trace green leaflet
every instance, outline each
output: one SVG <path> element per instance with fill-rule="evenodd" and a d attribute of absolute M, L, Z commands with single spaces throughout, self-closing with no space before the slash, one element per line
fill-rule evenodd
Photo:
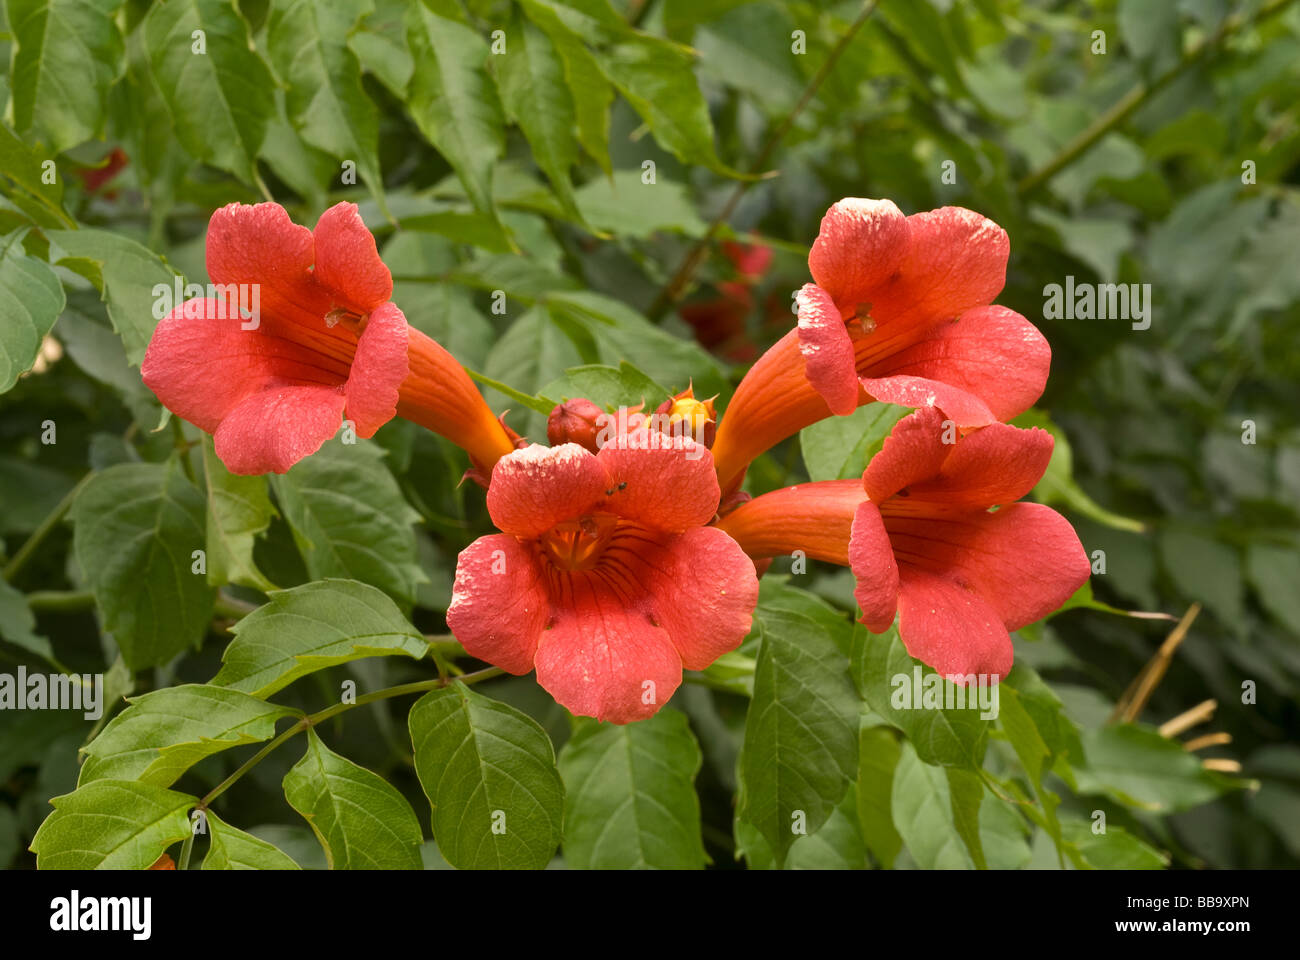
<path fill-rule="evenodd" d="M 408 721 L 414 750 L 416 771 L 433 811 L 433 833 L 441 855 L 456 868 L 539 869 L 547 865 L 559 844 L 564 810 L 564 790 L 549 737 L 533 720 L 511 707 L 480 694 L 462 684 L 452 683 L 445 689 L 428 693 L 411 710 Z"/>

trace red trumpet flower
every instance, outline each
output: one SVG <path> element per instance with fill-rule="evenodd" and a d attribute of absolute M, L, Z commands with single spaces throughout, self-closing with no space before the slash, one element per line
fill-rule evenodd
<path fill-rule="evenodd" d="M 369 437 L 397 413 L 443 435 L 464 448 L 484 473 L 514 444 L 462 367 L 437 343 L 409 325 L 390 299 L 393 281 L 353 203 L 339 203 L 322 214 L 314 232 L 296 224 L 278 203 L 231 204 L 218 210 L 210 220 L 206 253 L 211 295 L 175 306 L 157 325 L 142 365 L 143 380 L 170 410 L 213 435 L 217 453 L 232 473 L 284 472 L 335 434 L 345 413 L 361 437 Z"/>
<path fill-rule="evenodd" d="M 447 623 L 468 653 L 518 675 L 536 669 L 538 682 L 571 712 L 619 724 L 652 716 L 680 685 L 683 669 L 702 669 L 740 644 L 750 627 L 758 586 L 753 564 L 736 543 L 719 530 L 705 526 L 715 515 L 720 494 L 709 451 L 695 441 L 641 428 L 608 441 L 594 454 L 573 442 L 550 448 L 532 444 L 498 460 L 486 497 L 489 514 L 502 533 L 481 537 L 460 553 Z"/>
<path fill-rule="evenodd" d="M 910 655 L 952 678 L 980 675 L 1005 676 L 1012 666 L 1013 648 L 1008 632 L 1040 619 L 1062 605 L 1088 578 L 1091 565 L 1070 523 L 1052 509 L 1036 503 L 1017 503 L 1044 474 L 1054 443 L 1047 431 L 992 424 L 957 438 L 956 425 L 929 407 L 900 420 L 861 480 L 812 483 L 759 496 L 726 516 L 717 524 L 754 557 L 772 557 L 803 549 L 807 556 L 851 566 L 863 621 L 872 632 L 885 632 L 898 612 L 900 636 Z"/>
<path fill-rule="evenodd" d="M 992 221 L 964 208 L 949 207 L 905 217 L 891 201 L 848 198 L 833 205 L 824 217 L 808 261 L 815 283 L 805 285 L 797 294 L 798 326 L 762 356 L 741 382 L 719 425 L 714 452 L 724 493 L 737 486 L 747 465 L 760 453 L 827 415 L 851 413 L 858 405 L 875 400 L 916 407 L 937 406 L 964 428 L 1012 418 L 1030 407 L 1042 392 L 1050 363 L 1050 346 L 1033 325 L 1008 308 L 988 305 L 1003 287 L 1009 244 L 1006 233 Z"/>

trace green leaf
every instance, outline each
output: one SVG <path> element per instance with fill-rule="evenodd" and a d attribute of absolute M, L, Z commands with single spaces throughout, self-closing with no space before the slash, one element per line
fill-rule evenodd
<path fill-rule="evenodd" d="M 694 56 L 689 50 L 670 41 L 643 34 L 633 34 L 605 51 L 598 52 L 597 57 L 603 71 L 647 124 L 656 141 L 686 165 L 700 164 L 726 176 L 737 176 L 736 172 L 718 159 L 714 144 L 714 131 L 707 104 L 699 88 L 694 71 Z"/>
<path fill-rule="evenodd" d="M 868 867 L 867 850 L 857 816 L 858 799 L 856 786 L 851 784 L 842 802 L 832 810 L 825 823 L 816 831 L 805 837 L 799 837 L 792 845 L 787 855 L 785 867 L 791 870 L 860 870 Z"/>
<path fill-rule="evenodd" d="M 854 631 L 853 670 L 860 691 L 873 712 L 905 733 L 921 760 L 927 764 L 962 767 L 973 770 L 980 768 L 986 743 L 989 723 L 980 714 L 991 711 L 978 706 L 978 696 L 982 690 L 987 698 L 990 688 L 960 687 L 909 657 L 894 626 L 882 635 L 874 635 L 860 627 Z M 919 704 L 917 689 L 918 670 L 920 674 Z"/>
<path fill-rule="evenodd" d="M 984 785 L 979 775 L 971 771 L 959 768 L 949 767 L 944 770 L 947 778 L 952 818 L 956 830 L 965 845 L 976 867 L 980 869 L 988 869 L 981 837 L 980 811 L 984 794 Z"/>
<path fill-rule="evenodd" d="M 486 360 L 484 374 L 489 378 L 500 382 L 529 395 L 539 394 L 543 386 L 568 369 L 580 365 L 583 359 L 572 342 L 551 319 L 543 307 L 531 307 L 510 326 L 493 347 Z M 514 414 L 510 420 L 513 427 L 525 435 L 537 437 L 545 435 L 545 417 L 555 403 L 543 401 L 533 406 L 538 415 L 527 417 L 521 423 Z M 515 404 L 521 399 L 504 393 Z"/>
<path fill-rule="evenodd" d="M 1082 739 L 1088 765 L 1075 768 L 1078 791 L 1085 794 L 1106 794 L 1124 804 L 1162 813 L 1186 810 L 1250 785 L 1250 781 L 1234 779 L 1204 768 L 1197 756 L 1152 728 L 1130 724 L 1121 724 L 1084 732 Z"/>
<path fill-rule="evenodd" d="M 188 647 L 197 647 L 205 635 L 212 612 L 214 595 L 202 573 L 194 572 L 194 551 L 204 548 L 204 505 L 202 495 L 184 476 L 178 459 L 163 464 L 145 463 L 115 465 L 94 476 L 76 497 L 71 513 L 74 526 L 74 549 L 77 561 L 96 598 L 105 630 L 113 635 L 128 666 L 135 670 L 164 664 Z"/>
<path fill-rule="evenodd" d="M 1169 856 L 1153 848 L 1121 827 L 1108 823 L 1103 833 L 1095 833 L 1090 822 L 1075 820 L 1062 821 L 1064 836 L 1079 852 L 1087 866 L 1097 869 L 1132 870 L 1145 869 L 1153 870 L 1166 868 L 1169 863 Z"/>
<path fill-rule="evenodd" d="M 910 743 L 904 743 L 894 777 L 891 804 L 896 828 L 916 864 L 923 869 L 970 869 L 976 866 L 956 819 L 949 781 L 944 769 L 924 763 Z M 969 798 L 963 788 L 960 792 L 960 803 L 965 804 Z M 963 806 L 963 818 L 969 817 L 971 811 Z"/>
<path fill-rule="evenodd" d="M 416 587 L 426 580 L 418 565 L 415 535 L 411 525 L 421 517 L 405 500 L 393 476 L 384 463 L 382 449 L 372 442 L 349 444 L 331 440 L 316 454 L 301 461 L 283 475 L 272 478 L 275 492 L 311 577 L 354 579 L 380 587 L 405 606 L 414 602 Z"/>
<path fill-rule="evenodd" d="M 754 678 L 754 691 L 746 720 L 744 742 L 739 762 L 741 787 L 737 818 L 758 828 L 775 853 L 778 864 L 782 864 L 799 827 L 810 834 L 818 830 L 842 798 L 856 774 L 858 755 L 858 715 L 862 707 L 852 687 L 846 653 L 851 626 L 845 616 L 809 593 L 786 586 L 765 589 L 753 618 L 760 643 Z"/>
<path fill-rule="evenodd" d="M 646 239 L 658 232 L 678 233 L 690 237 L 702 237 L 707 231 L 707 226 L 697 211 L 689 189 L 683 184 L 658 176 L 653 184 L 642 183 L 640 170 L 622 170 L 613 171 L 612 177 L 592 179 L 577 191 L 576 202 L 582 216 L 591 227 L 624 238 Z"/>
<path fill-rule="evenodd" d="M 624 360 L 617 369 L 602 365 L 587 365 L 570 368 L 564 376 L 549 383 L 539 391 L 540 395 L 554 398 L 558 401 L 581 397 L 607 409 L 615 410 L 620 406 L 636 406 L 644 402 L 649 412 L 661 401 L 671 396 L 670 391 Z"/>
<path fill-rule="evenodd" d="M 160 316 L 155 313 L 159 301 L 156 288 L 161 285 L 171 292 L 176 274 L 147 248 L 126 237 L 103 230 L 83 228 L 78 230 L 45 231 L 51 242 L 68 255 L 59 263 L 89 278 L 101 293 L 114 328 L 121 337 L 130 363 L 139 367 Z"/>
<path fill-rule="evenodd" d="M 608 177 L 612 172 L 609 151 L 610 109 L 614 96 L 613 86 L 605 76 L 597 60 L 587 48 L 579 34 L 570 29 L 550 7 L 532 0 L 523 0 L 522 7 L 527 17 L 548 36 L 563 64 L 565 79 L 572 97 L 574 114 L 578 130 L 577 138 L 582 147 L 601 167 Z"/>
<path fill-rule="evenodd" d="M 1072 450 L 1064 433 L 1043 411 L 1032 409 L 1010 421 L 1013 425 L 1024 428 L 1041 427 L 1054 437 L 1054 448 L 1049 464 L 1043 476 L 1031 492 L 1031 496 L 1040 503 L 1075 511 L 1101 524 L 1116 529 L 1140 533 L 1146 529 L 1140 522 L 1117 514 L 1103 508 L 1090 498 L 1074 480 Z"/>
<path fill-rule="evenodd" d="M 359 62 L 347 42 L 359 19 L 371 10 L 370 0 L 344 0 L 323 4 L 307 0 L 273 0 L 268 20 L 267 39 L 271 62 L 287 89 L 286 105 L 291 122 L 306 143 L 345 163 L 351 161 L 386 215 L 387 211 L 378 159 L 378 111 L 363 90 Z"/>
<path fill-rule="evenodd" d="M 147 869 L 173 844 L 188 837 L 192 831 L 186 812 L 197 803 L 196 798 L 154 785 L 132 781 L 99 780 L 50 801 L 56 810 L 46 818 L 33 839 L 31 848 L 37 855 L 37 867 L 42 870 Z"/>
<path fill-rule="evenodd" d="M 637 723 L 622 725 L 604 724 L 584 718 L 559 755 L 559 769 L 565 785 L 564 854 L 566 864 L 577 869 L 692 869 L 704 867 L 706 857 L 702 843 L 700 809 L 693 782 L 702 764 L 702 755 L 685 715 L 669 709 Z"/>
<path fill-rule="evenodd" d="M 563 291 L 548 294 L 547 302 L 552 318 L 558 323 L 574 325 L 594 342 L 599 362 L 608 365 L 620 364 L 625 357 L 637 357 L 639 367 L 653 380 L 674 390 L 681 390 L 693 382 L 697 396 L 706 397 L 719 393 L 728 385 L 716 360 L 695 342 L 681 339 L 654 325 L 637 311 L 614 299 L 587 291 Z"/>
<path fill-rule="evenodd" d="M 348 580 L 324 580 L 269 594 L 269 600 L 230 628 L 235 637 L 223 652 L 223 666 L 211 683 L 265 698 L 306 674 L 368 656 L 403 655 L 418 659 L 427 652 L 427 641 L 405 618 L 390 598 L 373 586 Z"/>
<path fill-rule="evenodd" d="M 876 402 L 860 406 L 851 415 L 828 417 L 804 429 L 800 435 L 800 447 L 811 481 L 860 478 L 873 454 L 878 451 L 897 420 L 910 411 L 907 407 Z"/>
<path fill-rule="evenodd" d="M 54 654 L 49 639 L 35 633 L 36 620 L 27 604 L 25 596 L 6 581 L 0 578 L 0 638 L 26 650 L 49 662 L 53 662 Z"/>
<path fill-rule="evenodd" d="M 215 453 L 211 439 L 205 436 L 203 446 L 203 465 L 207 490 L 206 539 L 208 583 L 217 586 L 233 583 L 268 592 L 276 588 L 259 570 L 253 558 L 256 537 L 265 531 L 276 512 L 269 498 L 267 482 L 265 476 L 246 476 L 229 473 Z"/>
<path fill-rule="evenodd" d="M 990 790 L 985 792 L 979 812 L 981 845 L 991 870 L 1011 870 L 1025 868 L 1034 857 L 1030 842 L 1032 827 L 1011 802 L 1001 799 Z"/>
<path fill-rule="evenodd" d="M 910 0 L 881 0 L 879 16 L 901 35 L 908 47 L 924 65 L 945 81 L 950 97 L 965 93 L 965 86 L 956 67 L 962 58 L 951 28 L 935 4 L 924 0 L 917 2 Z"/>
<path fill-rule="evenodd" d="M 551 182 L 565 212 L 572 218 L 580 219 L 568 170 L 578 160 L 578 146 L 573 135 L 576 118 L 573 101 L 564 74 L 564 65 L 553 44 L 544 32 L 522 17 L 516 9 L 507 34 L 506 53 L 492 58 L 502 104 L 510 118 L 519 125 L 531 147 L 534 160 Z"/>
<path fill-rule="evenodd" d="M 434 13 L 421 3 L 408 7 L 409 42 L 415 63 L 407 106 L 419 130 L 456 171 L 476 209 L 495 217 L 491 185 L 493 164 L 504 148 L 504 120 L 497 94 L 484 68 L 489 49 L 481 37 L 468 26 Z"/>
<path fill-rule="evenodd" d="M 299 870 L 300 866 L 276 846 L 227 824 L 211 811 L 206 811 L 206 820 L 210 836 L 208 852 L 202 864 L 203 870 Z"/>
<path fill-rule="evenodd" d="M 103 779 L 139 781 L 166 788 L 174 783 L 185 771 L 207 756 L 241 745 L 268 740 L 274 733 L 277 719 L 296 713 L 290 708 L 274 705 L 237 691 L 209 685 L 185 684 L 160 689 L 130 700 L 131 706 L 114 718 L 84 750 L 86 757 L 81 769 L 79 786 Z"/>
<path fill-rule="evenodd" d="M 452 683 L 445 689 L 428 693 L 411 708 L 409 720 L 417 774 L 431 805 L 433 834 L 446 861 L 459 869 L 484 868 L 540 869 L 548 864 L 560 841 L 565 794 L 550 738 L 535 721 L 511 707 L 481 695 L 461 683 Z"/>
<path fill-rule="evenodd" d="M 373 74 L 399 99 L 405 100 L 407 89 L 415 65 L 408 44 L 405 24 L 406 0 L 375 0 L 374 11 L 364 18 L 361 28 L 350 35 L 348 42 L 364 69 Z"/>
<path fill-rule="evenodd" d="M 5 319 L 0 328 L 0 394 L 11 389 L 21 375 L 33 367 L 45 337 L 64 308 L 66 302 L 62 286 L 56 274 L 46 263 L 25 253 L 21 241 L 22 233 L 14 233 L 0 244 L 0 315 Z"/>
<path fill-rule="evenodd" d="M 1283 625 L 1294 634 L 1300 634 L 1300 594 L 1295 587 L 1300 581 L 1300 556 L 1294 546 L 1287 547 L 1261 543 L 1251 543 L 1247 553 L 1247 575 L 1261 604 L 1277 622 Z"/>
<path fill-rule="evenodd" d="M 308 731 L 308 746 L 302 759 L 284 776 L 283 785 L 287 802 L 307 821 L 323 847 L 330 869 L 423 869 L 419 852 L 422 836 L 417 817 L 403 796 L 383 778 L 326 748 L 313 729 Z"/>
<path fill-rule="evenodd" d="M 895 734 L 885 727 L 863 725 L 859 737 L 859 760 L 856 795 L 857 814 L 863 839 L 868 850 L 882 868 L 890 868 L 902 845 L 902 840 L 893 824 L 892 803 L 892 783 L 901 753 L 901 747 Z"/>
<path fill-rule="evenodd" d="M 1209 532 L 1188 527 L 1170 526 L 1159 531 L 1158 548 L 1163 568 L 1178 590 L 1185 598 L 1203 603 L 1226 627 L 1243 630 L 1243 588 L 1240 556 L 1236 548 L 1220 540 Z"/>
<path fill-rule="evenodd" d="M 63 206 L 64 181 L 58 174 L 57 166 L 53 168 L 53 183 L 46 183 L 47 162 L 53 163 L 50 153 L 39 145 L 29 146 L 6 124 L 0 122 L 0 176 L 8 178 L 38 203 L 45 212 L 37 218 L 41 226 L 69 225 L 71 220 Z M 16 194 L 14 199 L 25 211 L 30 209 L 20 198 L 25 194 Z"/>
<path fill-rule="evenodd" d="M 255 163 L 270 119 L 275 113 L 274 80 L 268 67 L 252 45 L 247 24 L 235 5 L 224 0 L 170 0 L 152 7 L 144 22 L 145 39 L 151 54 L 151 67 L 159 90 L 169 109 L 177 139 L 196 158 L 232 173 L 249 183 L 257 182 Z M 206 52 L 195 53 L 193 32 L 202 30 Z"/>
<path fill-rule="evenodd" d="M 124 44 L 114 16 L 123 0 L 7 0 L 6 14 L 13 41 L 10 75 L 13 120 L 19 133 L 34 131 L 55 155 L 103 133 L 109 89 L 123 70 Z"/>

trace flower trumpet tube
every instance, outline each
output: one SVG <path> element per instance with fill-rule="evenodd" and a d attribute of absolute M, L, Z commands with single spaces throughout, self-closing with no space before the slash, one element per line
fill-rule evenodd
<path fill-rule="evenodd" d="M 515 446 L 463 368 L 436 342 L 411 326 L 391 299 L 392 278 L 354 204 L 340 203 L 323 213 L 314 231 L 294 223 L 278 203 L 231 204 L 216 211 L 210 221 L 205 250 L 210 294 L 178 305 L 158 322 L 141 367 L 143 380 L 172 412 L 213 435 L 216 453 L 233 473 L 283 473 L 334 435 L 345 415 L 366 439 L 397 413 L 445 436 L 466 450 L 484 473 Z"/>
<path fill-rule="evenodd" d="M 898 632 L 909 654 L 950 677 L 1005 676 L 1013 664 L 1013 646 L 1008 632 L 1036 621 L 1060 607 L 1088 579 L 1091 564 L 1069 521 L 1045 505 L 1018 501 L 1040 479 L 1050 459 L 1054 441 L 1046 431 L 991 424 L 948 442 L 942 414 L 928 407 L 900 420 L 861 480 L 812 483 L 759 496 L 726 515 L 717 525 L 754 557 L 787 555 L 798 549 L 812 557 L 850 566 L 855 576 L 862 623 L 875 633 L 885 632 L 898 614 Z"/>
<path fill-rule="evenodd" d="M 730 537 L 708 524 L 717 510 L 719 491 L 709 451 L 692 440 L 642 428 L 605 443 L 596 454 L 571 441 L 552 448 L 531 444 L 498 460 L 486 495 L 489 514 L 502 533 L 481 537 L 459 554 L 447 624 L 468 653 L 518 675 L 536 669 L 538 683 L 573 713 L 622 724 L 653 715 L 680 685 L 683 669 L 702 669 L 740 644 L 749 630 L 759 588 L 753 562 Z"/>
<path fill-rule="evenodd" d="M 719 424 L 713 450 L 724 494 L 735 488 L 749 463 L 762 452 L 825 416 L 850 414 L 860 404 L 876 400 L 915 407 L 938 406 L 961 427 L 974 427 L 1012 418 L 1030 407 L 1043 391 L 1050 364 L 1050 347 L 1036 328 L 1016 312 L 990 303 L 1003 288 L 1010 241 L 995 222 L 964 208 L 948 207 L 905 217 L 891 201 L 848 198 L 835 203 L 826 214 L 808 260 L 814 281 L 796 294 L 798 325 L 760 358 L 741 381 Z"/>

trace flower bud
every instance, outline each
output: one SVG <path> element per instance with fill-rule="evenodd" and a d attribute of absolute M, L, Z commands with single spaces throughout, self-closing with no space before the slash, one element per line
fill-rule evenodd
<path fill-rule="evenodd" d="M 576 443 L 593 453 L 599 450 L 597 439 L 602 421 L 606 416 L 603 410 L 590 400 L 583 398 L 574 398 L 557 405 L 550 413 L 547 426 L 547 437 L 553 447 L 565 443 Z"/>
<path fill-rule="evenodd" d="M 706 447 L 712 447 L 716 426 L 716 413 L 712 398 L 702 401 L 694 399 L 693 388 L 688 387 L 685 391 L 663 402 L 655 412 L 666 433 L 673 436 L 690 437 Z"/>

